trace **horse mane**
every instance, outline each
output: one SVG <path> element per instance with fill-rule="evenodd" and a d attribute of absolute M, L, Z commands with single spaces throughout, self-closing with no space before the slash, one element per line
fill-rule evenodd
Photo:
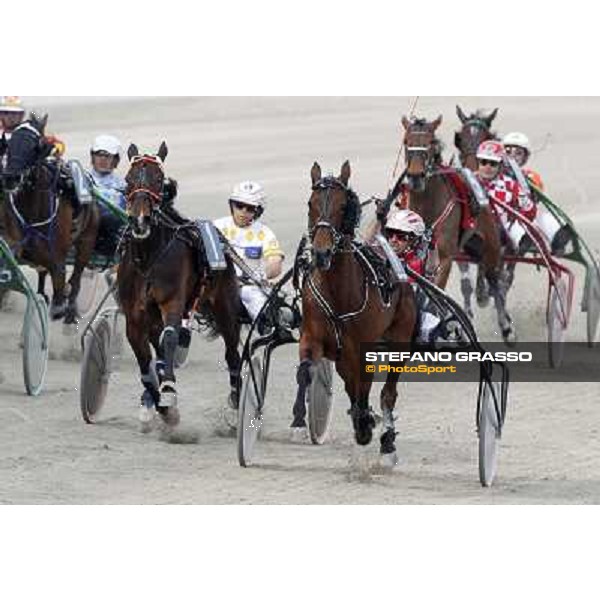
<path fill-rule="evenodd" d="M 185 217 L 174 207 L 173 203 L 169 202 L 162 202 L 160 209 L 163 214 L 171 219 L 178 225 L 185 225 L 191 223 L 190 219 Z"/>
<path fill-rule="evenodd" d="M 354 235 L 356 229 L 359 225 L 362 214 L 362 207 L 357 194 L 352 189 L 348 188 L 347 192 L 348 198 L 343 217 L 341 229 L 342 233 L 348 235 Z"/>

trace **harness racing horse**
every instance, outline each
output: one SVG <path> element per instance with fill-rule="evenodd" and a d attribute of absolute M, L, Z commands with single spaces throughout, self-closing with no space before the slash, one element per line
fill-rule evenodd
<path fill-rule="evenodd" d="M 306 428 L 306 393 L 315 375 L 318 362 L 324 358 L 335 362 L 337 371 L 343 380 L 351 406 L 350 410 L 356 441 L 360 446 L 371 443 L 375 421 L 369 405 L 369 396 L 372 380 L 361 380 L 360 344 L 384 339 L 394 342 L 411 342 L 415 331 L 417 312 L 414 292 L 408 282 L 397 282 L 388 296 L 382 293 L 377 284 L 377 275 L 366 257 L 365 248 L 353 241 L 361 210 L 359 199 L 348 185 L 351 173 L 350 163 L 345 162 L 338 178 L 322 176 L 320 167 L 316 162 L 311 170 L 312 192 L 309 203 L 309 238 L 311 246 L 310 256 L 303 268 L 301 289 L 302 293 L 303 318 L 299 352 L 300 362 L 297 377 L 299 387 L 294 408 L 293 428 Z M 397 398 L 397 383 L 399 376 L 390 373 L 380 396 L 385 430 L 381 438 L 381 453 L 387 464 L 396 464 L 394 410 Z"/>
<path fill-rule="evenodd" d="M 456 148 L 459 152 L 459 160 L 462 166 L 474 172 L 478 169 L 477 151 L 482 142 L 496 139 L 496 134 L 491 131 L 491 126 L 497 115 L 498 108 L 486 115 L 481 109 L 467 116 L 457 104 L 457 114 L 461 122 L 461 130 L 455 133 L 454 142 Z M 459 262 L 459 268 L 461 275 L 461 291 L 463 295 L 464 308 L 469 315 L 473 317 L 472 298 L 474 289 L 471 279 L 471 265 L 467 262 Z M 489 292 L 481 269 L 477 269 L 476 297 L 478 305 L 483 308 L 489 304 Z"/>
<path fill-rule="evenodd" d="M 52 280 L 53 294 L 49 315 L 54 319 L 64 318 L 66 324 L 75 324 L 77 315 L 76 302 L 80 287 L 81 275 L 91 258 L 98 231 L 100 216 L 97 206 L 90 204 L 81 209 L 79 216 L 75 219 L 73 202 L 59 191 L 60 165 L 56 159 L 49 158 L 54 146 L 43 138 L 48 115 L 40 119 L 32 113 L 28 121 L 17 128 L 5 144 L 5 164 L 2 174 L 3 197 L 2 218 L 6 238 L 16 257 L 41 271 L 38 291 L 43 294 L 45 273 L 49 272 Z M 69 292 L 65 304 L 66 288 L 66 258 L 72 246 L 76 249 L 73 272 L 69 280 Z"/>
<path fill-rule="evenodd" d="M 122 243 L 122 252 L 117 276 L 120 301 L 126 320 L 126 334 L 139 365 L 143 390 L 140 418 L 144 431 L 149 431 L 156 410 L 167 425 L 176 426 L 179 422 L 174 360 L 184 315 L 200 313 L 213 335 L 222 335 L 226 346 L 226 361 L 229 368 L 231 389 L 230 403 L 237 407 L 240 384 L 240 356 L 238 350 L 240 331 L 239 319 L 241 303 L 237 278 L 230 257 L 226 256 L 226 270 L 210 271 L 196 224 L 184 218 L 169 203 L 163 203 L 163 187 L 165 178 L 163 164 L 169 150 L 163 141 L 156 156 L 140 155 L 136 146 L 132 144 L 128 150 L 130 168 L 126 178 L 127 209 L 129 221 Z M 151 346 L 155 350 L 156 362 L 152 358 Z"/>
<path fill-rule="evenodd" d="M 459 152 L 459 160 L 464 167 L 474 172 L 478 170 L 477 150 L 484 141 L 499 139 L 491 127 L 498 113 L 498 108 L 487 114 L 480 109 L 468 116 L 457 106 L 457 114 L 461 122 L 461 130 L 455 133 L 454 143 Z M 470 264 L 462 261 L 459 265 L 461 273 L 461 288 L 465 310 L 471 315 L 473 314 L 472 303 L 473 287 L 470 276 Z M 476 297 L 479 307 L 486 307 L 489 302 L 489 290 L 481 269 L 477 270 Z M 504 296 L 508 294 L 514 275 L 516 263 L 510 263 L 504 267 L 502 263 L 501 279 Z M 502 258 L 507 248 L 502 243 L 502 236 L 500 225 L 496 222 L 496 227 L 500 233 Z M 512 247 L 509 240 L 507 240 L 511 252 L 515 253 L 519 250 Z"/>
<path fill-rule="evenodd" d="M 438 144 L 434 135 L 443 120 L 441 116 L 432 122 L 422 119 L 402 119 L 405 135 L 406 176 L 410 209 L 420 214 L 428 227 L 432 230 L 439 258 L 439 268 L 434 281 L 438 287 L 445 289 L 455 257 L 461 248 L 478 262 L 495 302 L 499 324 L 505 342 L 512 343 L 514 336 L 512 321 L 505 308 L 505 290 L 502 284 L 502 249 L 499 230 L 489 206 L 480 206 L 478 214 L 473 214 L 476 220 L 476 228 L 465 237 L 462 224 L 464 207 L 454 182 L 458 177 L 464 187 L 464 181 L 455 170 L 442 168 L 434 158 Z"/>

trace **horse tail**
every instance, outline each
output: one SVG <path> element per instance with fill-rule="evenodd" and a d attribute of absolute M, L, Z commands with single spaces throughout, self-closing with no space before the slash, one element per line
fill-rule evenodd
<path fill-rule="evenodd" d="M 200 300 L 198 310 L 196 316 L 196 320 L 200 328 L 201 332 L 210 342 L 225 334 L 219 327 L 214 311 L 214 306 L 206 296 Z M 230 255 L 226 253 L 225 258 L 227 266 L 225 270 L 218 273 L 207 275 L 214 278 L 212 285 L 218 285 L 222 281 L 227 293 L 237 295 L 230 300 L 236 303 L 235 315 L 239 315 L 241 311 L 241 299 L 239 293 L 239 286 L 234 264 Z"/>

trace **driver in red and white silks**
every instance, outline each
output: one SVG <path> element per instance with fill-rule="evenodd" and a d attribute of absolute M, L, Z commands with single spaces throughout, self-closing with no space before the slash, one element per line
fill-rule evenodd
<path fill-rule="evenodd" d="M 246 181 L 236 185 L 229 199 L 231 215 L 214 221 L 214 225 L 221 231 L 240 257 L 252 270 L 258 280 L 267 283 L 281 275 L 283 266 L 284 254 L 273 231 L 261 221 L 266 206 L 266 198 L 262 185 L 252 181 Z M 267 299 L 266 293 L 259 286 L 244 282 L 241 289 L 241 299 L 250 317 L 255 320 Z M 238 276 L 242 275 L 238 269 Z"/>
<path fill-rule="evenodd" d="M 477 176 L 482 186 L 490 198 L 508 205 L 532 222 L 536 218 L 537 207 L 527 190 L 523 190 L 515 179 L 506 173 L 502 168 L 505 157 L 505 151 L 502 143 L 495 141 L 485 141 L 479 147 L 477 152 L 478 166 Z M 526 230 L 520 222 L 496 205 L 492 205 L 494 210 L 511 242 L 515 249 L 523 249 L 525 242 L 529 241 Z"/>
<path fill-rule="evenodd" d="M 425 265 L 429 243 L 425 239 L 426 227 L 421 215 L 407 209 L 393 209 L 389 214 L 384 227 L 384 235 L 396 255 L 412 270 L 421 276 L 425 276 Z M 435 334 L 440 324 L 440 318 L 427 310 L 428 299 L 420 290 L 419 286 L 410 280 L 413 285 L 419 310 L 419 330 L 417 336 L 417 340 L 422 343 L 430 343 L 434 341 Z"/>

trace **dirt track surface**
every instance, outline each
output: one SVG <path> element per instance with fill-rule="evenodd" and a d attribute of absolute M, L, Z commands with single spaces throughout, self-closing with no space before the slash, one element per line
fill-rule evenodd
<path fill-rule="evenodd" d="M 86 426 L 79 415 L 77 337 L 65 337 L 59 324 L 52 327 L 52 354 L 44 392 L 37 400 L 24 396 L 18 342 L 24 302 L 13 294 L 0 317 L 0 402 L 3 416 L 0 426 L 0 503 L 594 503 L 600 500 L 600 384 L 513 384 L 500 457 L 499 477 L 493 489 L 483 491 L 477 479 L 477 444 L 474 421 L 476 384 L 405 384 L 401 386 L 399 438 L 400 467 L 391 475 L 376 470 L 378 443 L 361 453 L 355 448 L 341 382 L 336 380 L 336 408 L 330 441 L 323 447 L 290 443 L 287 430 L 294 392 L 295 347 L 282 348 L 276 356 L 268 391 L 265 433 L 257 451 L 257 466 L 244 470 L 237 465 L 235 439 L 222 436 L 221 408 L 227 393 L 227 376 L 220 365 L 223 344 L 195 338 L 189 365 L 178 374 L 182 423 L 178 435 L 165 439 L 157 432 L 142 436 L 137 423 L 139 388 L 137 368 L 127 347 L 123 352 L 119 373 L 112 379 L 107 405 L 99 426 Z M 35 99 L 29 99 L 32 106 L 50 109 L 50 129 L 65 138 L 71 156 L 86 160 L 90 140 L 98 133 L 111 133 L 153 152 L 164 138 L 169 144 L 168 170 L 180 183 L 179 209 L 189 216 L 215 218 L 226 213 L 228 192 L 237 181 L 256 178 L 264 183 L 270 198 L 266 217 L 290 257 L 305 225 L 310 166 L 317 159 L 325 172 L 337 172 L 347 157 L 353 166 L 352 184 L 362 197 L 386 193 L 398 146 L 400 117 L 411 102 L 404 98 L 254 98 L 110 99 Z M 421 98 L 417 112 L 426 117 L 444 116 L 441 134 L 451 154 L 453 133 L 458 126 L 455 103 L 466 109 L 501 107 L 496 124 L 499 131 L 526 130 L 538 151 L 532 163 L 542 172 L 551 196 L 565 208 L 594 249 L 600 248 L 600 172 L 597 161 L 600 138 L 600 99 Z M 522 266 L 509 303 L 521 340 L 545 340 L 545 276 Z M 579 286 L 568 339 L 584 340 L 586 323 L 578 310 L 583 271 L 575 266 Z M 477 325 L 484 339 L 495 339 L 492 313 L 477 316 Z M 378 405 L 378 388 L 373 392 L 372 403 Z M 455 276 L 450 289 L 457 292 Z"/>

